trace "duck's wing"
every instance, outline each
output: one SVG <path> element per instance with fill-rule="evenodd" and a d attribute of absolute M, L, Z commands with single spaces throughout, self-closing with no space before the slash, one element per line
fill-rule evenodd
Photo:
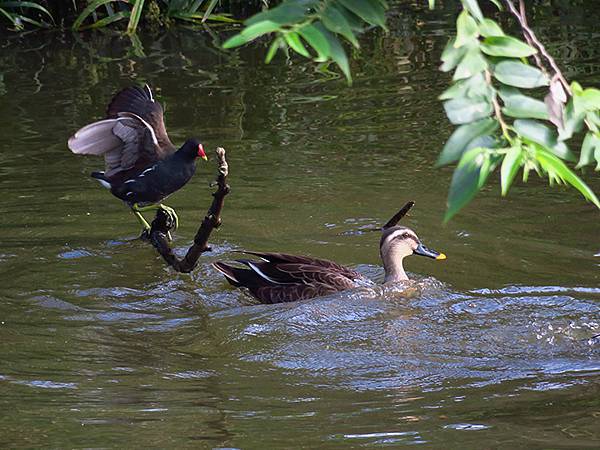
<path fill-rule="evenodd" d="M 162 108 L 159 103 L 154 101 L 150 90 L 146 85 L 145 89 L 135 87 L 127 88 L 115 96 L 109 107 L 108 118 L 90 124 L 77 131 L 68 141 L 68 145 L 72 152 L 78 154 L 104 155 L 106 164 L 104 176 L 109 179 L 116 177 L 121 173 L 128 173 L 133 169 L 137 171 L 142 170 L 155 162 L 165 158 L 175 150 L 166 133 L 162 117 Z"/>
<path fill-rule="evenodd" d="M 176 150 L 167 133 L 164 121 L 164 115 L 162 106 L 159 102 L 155 100 L 150 88 L 147 84 L 143 87 L 133 86 L 122 90 L 114 96 L 107 109 L 107 118 L 117 118 L 122 113 L 131 113 L 136 115 L 148 124 L 153 130 L 157 139 L 158 145 L 162 152 L 170 153 Z"/>
<path fill-rule="evenodd" d="M 304 256 L 293 255 L 282 253 L 261 252 L 251 251 L 243 251 L 242 253 L 253 255 L 273 264 L 301 264 L 323 268 L 328 271 L 339 273 L 351 279 L 355 279 L 364 277 L 360 273 L 339 264 L 333 261 Z"/>

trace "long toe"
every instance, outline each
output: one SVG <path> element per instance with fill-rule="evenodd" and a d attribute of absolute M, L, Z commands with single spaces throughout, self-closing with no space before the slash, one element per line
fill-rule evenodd
<path fill-rule="evenodd" d="M 171 220 L 174 224 L 174 230 L 177 230 L 179 225 L 179 221 L 178 216 L 174 209 L 170 207 L 165 205 L 161 205 L 160 207 L 167 213 L 168 213 L 171 219 Z"/>

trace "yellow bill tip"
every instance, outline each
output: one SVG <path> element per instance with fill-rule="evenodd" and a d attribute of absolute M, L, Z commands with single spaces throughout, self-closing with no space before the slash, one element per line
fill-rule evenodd
<path fill-rule="evenodd" d="M 447 258 L 445 254 L 443 253 L 441 253 L 434 259 L 439 260 L 445 260 Z"/>
<path fill-rule="evenodd" d="M 205 155 L 204 155 L 200 157 L 202 158 L 202 159 L 206 161 L 208 161 L 208 157 Z"/>

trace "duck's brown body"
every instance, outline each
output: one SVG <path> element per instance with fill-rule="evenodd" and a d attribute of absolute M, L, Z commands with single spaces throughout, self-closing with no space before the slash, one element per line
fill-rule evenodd
<path fill-rule="evenodd" d="M 235 262 L 244 265 L 240 267 L 221 262 L 217 262 L 212 265 L 225 276 L 229 283 L 237 287 L 246 287 L 255 298 L 264 303 L 276 303 L 296 301 L 326 295 L 372 283 L 367 278 L 355 271 L 328 260 L 279 253 L 243 252 L 260 258 L 260 260 L 240 259 Z M 403 268 L 403 257 L 415 254 L 437 259 L 445 259 L 445 255 L 429 249 L 422 245 L 415 233 L 408 228 L 395 225 L 414 204 L 409 201 L 382 229 L 383 233 L 380 243 L 380 253 L 385 271 L 385 283 L 409 280 Z"/>
<path fill-rule="evenodd" d="M 252 295 L 264 303 L 277 303 L 301 300 L 326 295 L 356 287 L 362 283 L 369 281 L 359 273 L 331 261 L 303 256 L 299 256 L 280 253 L 243 252 L 252 255 L 257 256 L 260 260 L 241 259 L 237 261 L 248 268 L 237 267 L 221 262 L 214 263 L 214 267 L 224 274 L 227 280 L 234 286 L 247 288 Z"/>

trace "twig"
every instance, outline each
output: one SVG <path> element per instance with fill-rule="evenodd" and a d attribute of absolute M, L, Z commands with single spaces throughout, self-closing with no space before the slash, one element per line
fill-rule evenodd
<path fill-rule="evenodd" d="M 229 185 L 227 184 L 228 164 L 225 157 L 225 150 L 219 147 L 216 151 L 219 167 L 216 181 L 217 189 L 213 194 L 213 201 L 206 215 L 202 221 L 194 239 L 194 242 L 188 250 L 184 258 L 180 260 L 174 253 L 170 246 L 167 238 L 167 234 L 174 226 L 172 218 L 162 209 L 157 210 L 156 216 L 152 223 L 150 233 L 150 241 L 166 262 L 178 272 L 189 273 L 196 267 L 198 260 L 202 253 L 209 251 L 208 240 L 213 230 L 221 225 L 221 213 L 224 203 L 225 196 L 229 193 L 230 189 Z"/>
<path fill-rule="evenodd" d="M 498 101 L 496 92 L 492 96 L 492 104 L 494 109 L 494 113 L 496 118 L 500 125 L 504 136 L 510 144 L 511 142 L 511 137 L 509 131 L 508 126 L 504 120 L 501 109 L 501 107 Z M 487 84 L 492 86 L 492 80 L 491 73 L 487 68 L 485 71 L 485 79 Z"/>
<path fill-rule="evenodd" d="M 524 0 L 519 0 L 520 11 L 517 10 L 512 0 L 505 0 L 511 13 L 517 18 L 524 32 L 524 36 L 529 44 L 540 52 L 548 62 L 555 74 L 561 82 L 566 92 L 572 96 L 572 92 L 568 82 L 562 73 L 553 57 L 549 54 L 543 44 L 539 40 L 532 29 L 528 26 L 525 7 Z M 538 66 L 541 70 L 545 71 L 545 68 L 537 53 L 534 57 Z"/>

